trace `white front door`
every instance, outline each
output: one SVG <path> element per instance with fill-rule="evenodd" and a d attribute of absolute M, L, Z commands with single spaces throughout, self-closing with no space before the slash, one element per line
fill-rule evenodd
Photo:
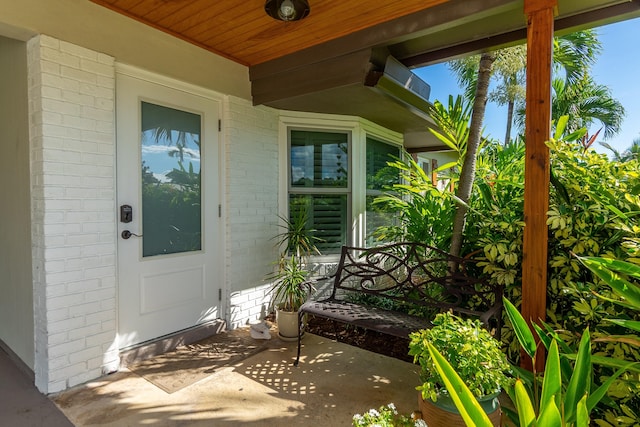
<path fill-rule="evenodd" d="M 200 94 L 195 90 L 179 89 L 166 82 L 158 83 L 151 78 L 119 72 L 117 76 L 117 144 L 118 260 L 119 284 L 118 315 L 119 347 L 124 348 L 224 316 L 221 298 L 223 285 L 219 207 L 219 158 L 218 125 L 220 106 L 216 99 Z"/>

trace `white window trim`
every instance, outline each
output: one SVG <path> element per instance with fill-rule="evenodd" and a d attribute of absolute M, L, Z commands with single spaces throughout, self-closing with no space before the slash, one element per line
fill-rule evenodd
<path fill-rule="evenodd" d="M 350 227 L 349 244 L 364 245 L 366 234 L 365 220 L 366 198 L 366 138 L 370 137 L 402 148 L 404 139 L 402 134 L 390 130 L 364 119 L 358 117 L 285 111 L 280 113 L 279 128 L 279 191 L 278 200 L 280 217 L 288 217 L 289 203 L 288 169 L 289 161 L 288 134 L 290 129 L 301 130 L 336 132 L 350 132 L 349 173 L 350 202 L 349 210 L 352 223 Z M 333 254 L 320 257 L 314 257 L 314 261 L 323 262 L 330 262 L 337 259 L 337 255 Z"/>

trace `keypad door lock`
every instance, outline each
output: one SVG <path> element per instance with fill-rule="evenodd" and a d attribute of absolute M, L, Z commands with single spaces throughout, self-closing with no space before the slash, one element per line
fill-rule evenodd
<path fill-rule="evenodd" d="M 132 207 L 129 205 L 121 205 L 120 208 L 120 222 L 124 223 L 128 223 L 132 222 Z"/>

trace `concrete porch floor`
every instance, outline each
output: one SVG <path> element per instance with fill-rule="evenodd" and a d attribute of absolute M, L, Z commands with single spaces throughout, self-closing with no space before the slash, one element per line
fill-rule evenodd
<path fill-rule="evenodd" d="M 50 397 L 75 426 L 224 426 L 228 425 L 269 426 L 303 426 L 315 425 L 350 426 L 353 415 L 393 402 L 401 413 L 409 414 L 417 408 L 418 367 L 412 364 L 353 347 L 308 333 L 304 338 L 300 366 L 294 367 L 296 342 L 282 342 L 274 335 L 267 349 L 232 366 L 223 368 L 198 382 L 171 394 L 167 393 L 141 377 L 125 369 L 121 371 Z"/>
<path fill-rule="evenodd" d="M 20 362 L 16 362 L 17 357 L 7 352 L 0 341 L 0 425 L 15 427 L 73 427 L 73 425 L 47 396 L 40 393 L 34 385 L 32 372 L 28 372 L 28 368 Z"/>

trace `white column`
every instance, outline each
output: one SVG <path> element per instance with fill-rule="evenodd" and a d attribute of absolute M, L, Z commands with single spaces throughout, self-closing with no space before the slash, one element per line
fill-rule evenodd
<path fill-rule="evenodd" d="M 118 367 L 118 352 L 114 345 L 116 333 L 115 142 L 115 69 L 112 57 L 40 34 L 28 42 L 29 111 L 31 165 L 32 242 L 35 339 L 35 378 L 37 387 L 44 393 L 56 392 L 87 381 Z"/>

